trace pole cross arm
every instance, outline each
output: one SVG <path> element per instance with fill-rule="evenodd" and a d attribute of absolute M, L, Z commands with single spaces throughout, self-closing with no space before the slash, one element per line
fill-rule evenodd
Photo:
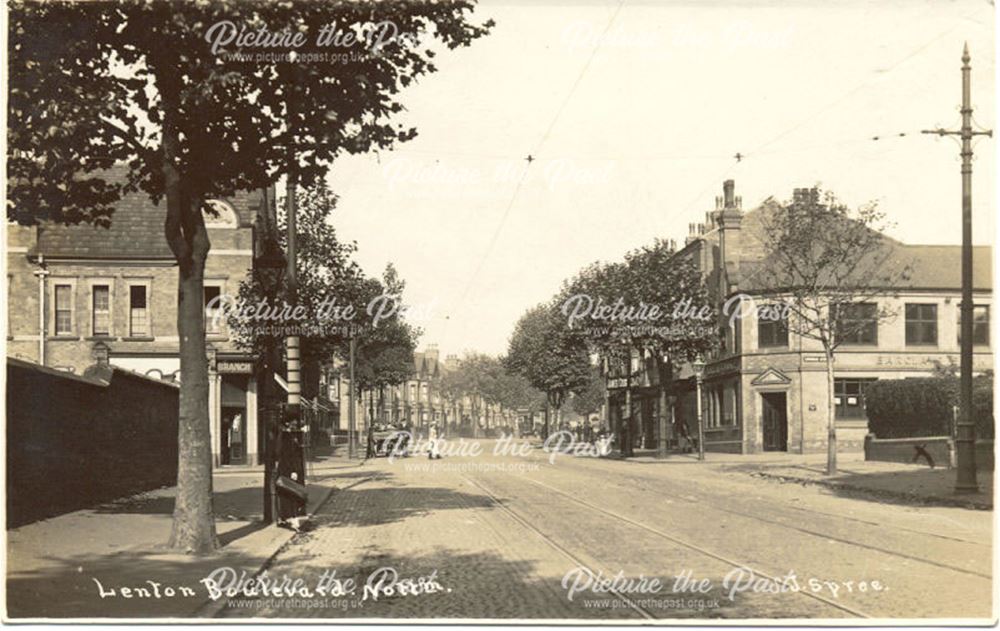
<path fill-rule="evenodd" d="M 966 133 L 964 130 L 947 130 L 940 128 L 939 129 L 927 130 L 922 130 L 921 133 L 926 134 L 930 134 L 942 136 L 950 135 L 961 136 Z M 981 131 L 969 131 L 968 134 L 972 136 L 983 135 L 990 137 L 994 134 L 992 130 L 983 130 Z"/>

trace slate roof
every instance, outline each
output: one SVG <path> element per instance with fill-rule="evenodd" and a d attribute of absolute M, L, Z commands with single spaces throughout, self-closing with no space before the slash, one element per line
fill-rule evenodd
<path fill-rule="evenodd" d="M 910 288 L 941 289 L 957 289 L 961 287 L 961 245 L 902 245 L 902 254 L 909 258 L 912 271 L 910 280 L 905 285 Z M 973 246 L 973 288 L 979 290 L 992 290 L 992 246 Z"/>
<path fill-rule="evenodd" d="M 883 250 L 880 255 L 887 254 L 884 265 L 895 266 L 901 269 L 908 267 L 908 278 L 897 283 L 893 289 L 930 290 L 961 290 L 961 245 L 937 245 L 905 244 L 886 235 L 881 235 L 882 244 L 888 251 Z M 769 290 L 759 272 L 767 263 L 764 259 L 764 248 L 760 236 L 767 214 L 777 209 L 777 203 L 769 198 L 758 207 L 745 213 L 741 225 L 738 282 L 738 292 L 757 292 Z M 992 246 L 973 246 L 973 289 L 992 291 Z M 707 237 L 714 242 L 718 240 L 718 235 L 715 230 Z"/>
<path fill-rule="evenodd" d="M 174 259 L 165 239 L 164 232 L 165 209 L 162 204 L 154 205 L 146 193 L 137 192 L 126 195 L 116 204 L 109 229 L 86 224 L 66 226 L 47 224 L 38 228 L 37 252 L 51 258 L 114 259 Z"/>
<path fill-rule="evenodd" d="M 38 226 L 38 237 L 35 252 L 49 258 L 173 260 L 173 256 L 166 242 L 164 231 L 164 222 L 166 217 L 165 200 L 161 199 L 159 204 L 154 204 L 147 194 L 141 191 L 124 195 L 115 205 L 110 227 L 105 228 L 84 224 L 66 226 L 53 224 Z M 238 200 L 231 200 L 241 224 L 249 224 L 254 208 L 245 208 L 252 198 L 256 201 L 259 194 L 237 193 Z M 111 168 L 104 177 L 110 181 L 123 181 L 127 174 L 127 167 L 121 165 Z"/>

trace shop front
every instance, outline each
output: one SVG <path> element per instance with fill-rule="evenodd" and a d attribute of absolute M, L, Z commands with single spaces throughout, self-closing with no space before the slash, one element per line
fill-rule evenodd
<path fill-rule="evenodd" d="M 215 466 L 251 466 L 260 463 L 263 435 L 258 426 L 256 396 L 257 386 L 253 373 L 254 362 L 250 356 L 243 354 L 224 354 L 219 353 L 209 374 L 210 412 L 212 435 L 213 459 Z"/>

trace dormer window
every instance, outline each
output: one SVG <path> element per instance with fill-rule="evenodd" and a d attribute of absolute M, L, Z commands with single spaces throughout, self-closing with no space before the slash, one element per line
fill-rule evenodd
<path fill-rule="evenodd" d="M 232 206 L 226 202 L 216 199 L 209 199 L 204 202 L 203 213 L 205 224 L 207 228 L 238 228 L 238 218 L 236 213 Z"/>

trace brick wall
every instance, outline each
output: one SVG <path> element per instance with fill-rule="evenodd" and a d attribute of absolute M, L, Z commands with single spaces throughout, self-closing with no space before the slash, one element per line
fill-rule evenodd
<path fill-rule="evenodd" d="M 118 369 L 107 369 L 102 373 L 84 376 L 71 375 L 14 359 L 7 359 L 7 524 L 8 528 L 102 503 L 116 498 L 176 483 L 177 465 L 178 390 L 176 386 Z"/>
<path fill-rule="evenodd" d="M 950 439 L 946 436 L 938 437 L 904 438 L 896 439 L 877 439 L 870 435 L 864 443 L 865 460 L 907 463 L 912 463 L 916 453 L 915 446 L 920 445 L 929 453 L 934 460 L 937 467 L 950 467 L 951 455 Z M 920 458 L 917 462 L 921 464 L 926 464 L 925 458 Z"/>
<path fill-rule="evenodd" d="M 865 460 L 911 463 L 915 454 L 914 445 L 923 445 L 935 460 L 935 466 L 942 467 L 952 466 L 953 449 L 950 437 L 928 437 L 889 439 L 877 439 L 872 435 L 865 439 Z M 994 440 L 976 440 L 976 465 L 978 470 L 985 471 L 994 471 Z M 918 463 L 926 463 L 925 458 L 919 458 Z"/>

